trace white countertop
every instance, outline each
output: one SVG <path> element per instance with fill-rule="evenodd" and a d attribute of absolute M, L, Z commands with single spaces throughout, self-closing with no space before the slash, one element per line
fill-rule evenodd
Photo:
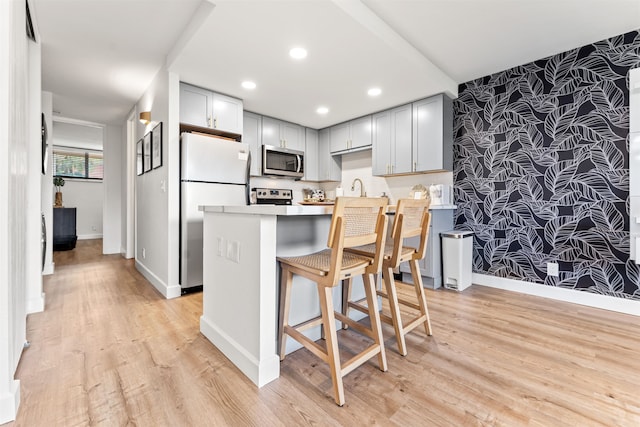
<path fill-rule="evenodd" d="M 200 206 L 199 211 L 208 212 L 242 214 L 269 215 L 290 216 L 313 215 L 330 215 L 333 211 L 333 205 L 327 205 L 321 206 L 297 205 L 295 204 L 290 206 L 282 205 L 257 205 L 235 206 Z M 454 210 L 458 208 L 454 205 L 432 205 L 429 210 Z"/>
<path fill-rule="evenodd" d="M 313 215 L 328 215 L 332 214 L 333 206 L 326 206 L 278 205 L 249 205 L 245 206 L 199 206 L 200 211 L 209 212 L 243 214 L 268 215 L 290 216 Z"/>

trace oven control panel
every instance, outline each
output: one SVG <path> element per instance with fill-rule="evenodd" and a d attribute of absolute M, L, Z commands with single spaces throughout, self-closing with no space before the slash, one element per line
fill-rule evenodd
<path fill-rule="evenodd" d="M 256 204 L 270 204 L 291 205 L 293 197 L 292 194 L 292 190 L 288 189 L 257 188 L 253 188 L 252 191 L 255 192 L 256 198 Z"/>

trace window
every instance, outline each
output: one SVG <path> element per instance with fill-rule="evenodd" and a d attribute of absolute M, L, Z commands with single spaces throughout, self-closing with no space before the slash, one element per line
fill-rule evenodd
<path fill-rule="evenodd" d="M 78 178 L 103 180 L 103 153 L 100 151 L 84 150 L 65 147 L 53 147 L 53 175 L 68 178 Z"/>

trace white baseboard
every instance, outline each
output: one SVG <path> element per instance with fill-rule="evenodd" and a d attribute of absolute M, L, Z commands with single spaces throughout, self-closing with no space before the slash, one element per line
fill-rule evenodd
<path fill-rule="evenodd" d="M 181 287 L 178 285 L 172 286 L 168 286 L 159 278 L 138 260 L 135 261 L 136 268 L 165 298 L 169 299 L 179 297 L 181 294 Z"/>
<path fill-rule="evenodd" d="M 103 238 L 103 234 L 101 233 L 99 234 L 90 234 L 78 235 L 77 238 L 79 240 L 99 239 Z"/>
<path fill-rule="evenodd" d="M 27 314 L 43 312 L 45 308 L 45 293 L 41 293 L 40 297 L 27 300 L 26 305 L 26 310 Z"/>
<path fill-rule="evenodd" d="M 620 298 L 581 291 L 550 286 L 540 284 L 476 273 L 472 273 L 472 281 L 474 284 L 518 292 L 587 306 L 597 308 L 638 316 L 640 316 L 640 301 Z"/>
<path fill-rule="evenodd" d="M 19 380 L 12 380 L 10 386 L 10 390 L 0 394 L 0 424 L 2 424 L 15 420 L 20 403 L 20 384 Z"/>
<path fill-rule="evenodd" d="M 257 386 L 261 387 L 278 378 L 280 373 L 280 362 L 279 357 L 275 354 L 267 356 L 262 360 L 258 360 L 232 338 L 218 328 L 203 316 L 200 319 L 200 332 L 211 342 L 237 367 Z"/>
<path fill-rule="evenodd" d="M 43 270 L 42 275 L 50 275 L 54 274 L 55 265 L 56 264 L 52 262 L 50 263 L 46 263 Z"/>

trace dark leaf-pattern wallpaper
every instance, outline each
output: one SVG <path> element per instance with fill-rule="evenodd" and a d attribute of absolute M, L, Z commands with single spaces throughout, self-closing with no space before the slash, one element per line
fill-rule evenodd
<path fill-rule="evenodd" d="M 623 298 L 640 299 L 640 269 L 629 257 L 629 172 L 628 167 L 629 111 L 628 70 L 640 66 L 640 32 L 628 33 L 459 85 L 459 98 L 454 101 L 454 197 L 457 207 L 456 226 L 474 231 L 473 268 L 476 272 Z M 546 262 L 559 262 L 560 277 L 546 276 Z"/>

